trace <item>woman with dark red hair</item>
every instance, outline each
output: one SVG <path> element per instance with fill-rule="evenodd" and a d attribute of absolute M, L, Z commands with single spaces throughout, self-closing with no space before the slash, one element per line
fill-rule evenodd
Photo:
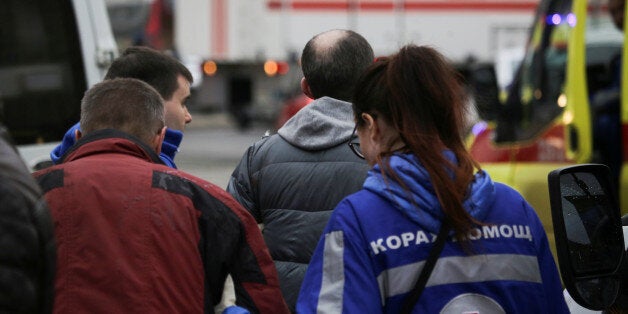
<path fill-rule="evenodd" d="M 297 309 L 299 313 L 528 313 L 569 313 L 562 294 L 561 283 L 543 226 L 532 207 L 512 188 L 492 181 L 474 160 L 466 149 L 461 135 L 465 113 L 465 101 L 456 72 L 439 52 L 429 47 L 408 45 L 389 58 L 380 59 L 363 74 L 355 90 L 353 107 L 360 144 L 352 142 L 348 145 L 372 166 L 362 190 L 345 198 L 335 209 L 311 261 L 301 290 Z"/>

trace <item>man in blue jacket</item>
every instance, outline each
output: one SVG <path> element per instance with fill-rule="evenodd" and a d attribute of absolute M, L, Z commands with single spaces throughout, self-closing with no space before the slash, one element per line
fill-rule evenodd
<path fill-rule="evenodd" d="M 135 78 L 147 83 L 156 89 L 164 100 L 167 131 L 162 146 L 162 150 L 159 156 L 163 163 L 172 168 L 177 168 L 174 159 L 183 136 L 183 132 L 186 124 L 192 122 L 192 115 L 187 111 L 186 102 L 190 96 L 190 86 L 193 80 L 192 75 L 186 67 L 171 56 L 165 54 L 147 47 L 138 47 L 127 48 L 121 56 L 114 61 L 105 76 L 105 80 L 117 78 Z M 65 153 L 76 141 L 76 131 L 81 129 L 78 122 L 68 130 L 64 136 L 62 143 L 55 147 L 50 156 L 53 163 L 57 164 L 61 162 Z"/>

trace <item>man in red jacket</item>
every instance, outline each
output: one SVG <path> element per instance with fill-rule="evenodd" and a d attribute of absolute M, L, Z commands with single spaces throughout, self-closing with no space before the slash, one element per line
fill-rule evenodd
<path fill-rule="evenodd" d="M 163 100 L 153 88 L 140 80 L 124 78 L 103 81 L 86 92 L 81 105 L 81 130 L 78 141 L 65 155 L 60 164 L 35 173 L 48 201 L 55 225 L 55 234 L 58 247 L 54 313 L 123 313 L 192 313 L 213 312 L 213 308 L 220 300 L 226 275 L 231 274 L 238 293 L 237 304 L 253 312 L 283 313 L 288 311 L 279 289 L 276 270 L 254 219 L 224 191 L 209 182 L 165 166 L 158 157 L 165 132 Z"/>

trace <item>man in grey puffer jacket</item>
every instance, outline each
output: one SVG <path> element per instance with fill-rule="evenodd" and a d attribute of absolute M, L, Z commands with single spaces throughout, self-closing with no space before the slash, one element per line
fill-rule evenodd
<path fill-rule="evenodd" d="M 368 165 L 353 153 L 347 144 L 353 137 L 354 120 L 350 99 L 356 82 L 361 74 L 374 60 L 373 49 L 361 35 L 349 30 L 331 30 L 314 36 L 306 45 L 302 53 L 301 61 L 304 77 L 301 82 L 302 91 L 314 101 L 302 109 L 272 136 L 264 138 L 250 147 L 233 173 L 227 189 L 263 226 L 263 234 L 278 271 L 281 289 L 286 301 L 293 312 L 307 265 L 333 209 L 342 198 L 360 189 L 368 171 Z"/>

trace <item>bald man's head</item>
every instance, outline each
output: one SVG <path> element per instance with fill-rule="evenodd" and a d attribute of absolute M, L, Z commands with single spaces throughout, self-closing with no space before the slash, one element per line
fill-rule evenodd
<path fill-rule="evenodd" d="M 374 54 L 372 48 L 365 38 L 355 32 L 348 30 L 333 29 L 314 36 L 304 47 L 301 58 L 302 70 L 314 99 L 326 96 L 350 102 L 355 84 L 361 74 L 374 61 Z"/>

